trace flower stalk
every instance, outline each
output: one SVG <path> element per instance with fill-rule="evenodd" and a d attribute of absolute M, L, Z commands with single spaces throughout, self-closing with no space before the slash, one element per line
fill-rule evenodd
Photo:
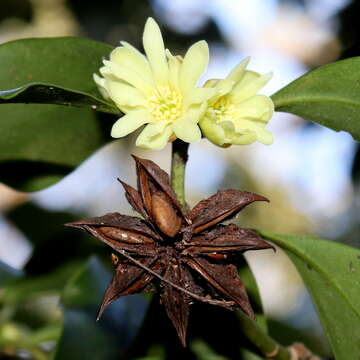
<path fill-rule="evenodd" d="M 177 199 L 182 206 L 186 209 L 185 190 L 185 169 L 188 158 L 188 151 L 189 143 L 184 142 L 177 138 L 172 144 L 171 174 L 171 184 L 174 191 L 176 193 Z"/>

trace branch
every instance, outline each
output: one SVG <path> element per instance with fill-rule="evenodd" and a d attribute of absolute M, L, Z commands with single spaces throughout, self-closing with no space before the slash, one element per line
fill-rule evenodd
<path fill-rule="evenodd" d="M 246 314 L 239 310 L 237 313 L 241 328 L 243 333 L 248 340 L 264 355 L 266 359 L 279 360 L 291 360 L 291 355 L 289 351 L 285 348 L 280 345 L 273 339 L 253 320 L 249 318 Z"/>
<path fill-rule="evenodd" d="M 301 343 L 297 342 L 286 348 L 279 344 L 272 338 L 253 320 L 248 317 L 245 313 L 238 311 L 237 313 L 242 331 L 245 336 L 263 355 L 267 360 L 321 360 L 321 358 L 315 355 Z"/>

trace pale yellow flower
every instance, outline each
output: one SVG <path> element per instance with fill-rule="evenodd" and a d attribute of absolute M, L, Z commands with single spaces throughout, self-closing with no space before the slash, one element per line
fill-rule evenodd
<path fill-rule="evenodd" d="M 206 82 L 205 88 L 213 88 L 217 90 L 216 94 L 208 101 L 208 107 L 206 113 L 199 122 L 203 135 L 216 145 L 225 147 L 232 144 L 245 145 L 258 141 L 265 144 L 271 144 L 273 141 L 273 136 L 265 127 L 274 112 L 274 106 L 272 101 L 268 96 L 256 94 L 272 77 L 272 73 L 262 75 L 245 69 L 249 61 L 249 57 L 232 70 L 228 77 L 222 80 L 213 79 Z"/>
<path fill-rule="evenodd" d="M 216 89 L 196 88 L 198 80 L 207 67 L 209 56 L 208 44 L 204 41 L 199 41 L 189 48 L 184 58 L 172 55 L 169 50 L 165 50 L 160 28 L 153 19 L 149 18 L 146 23 L 143 36 L 143 44 L 146 56 L 126 42 L 121 42 L 122 46 L 116 48 L 111 52 L 109 61 L 105 60 L 104 65 L 100 70 L 102 78 L 95 74 L 94 78 L 104 96 L 110 98 L 125 115 L 118 120 L 112 127 L 111 135 L 116 138 L 124 137 L 142 126 L 147 124 L 136 140 L 136 145 L 143 148 L 152 149 L 162 149 L 170 139 L 176 137 L 186 142 L 194 142 L 200 140 L 201 132 L 198 126 L 198 122 L 206 110 L 206 101 L 215 94 Z"/>

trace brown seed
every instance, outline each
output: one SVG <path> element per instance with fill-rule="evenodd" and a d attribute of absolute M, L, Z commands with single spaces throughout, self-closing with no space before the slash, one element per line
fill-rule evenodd
<path fill-rule="evenodd" d="M 99 227 L 100 232 L 109 238 L 123 242 L 133 244 L 138 244 L 153 243 L 152 239 L 138 233 L 127 231 L 113 227 L 107 227 L 103 226 L 105 227 Z"/>
<path fill-rule="evenodd" d="M 164 193 L 158 192 L 152 195 L 152 214 L 154 218 L 155 223 L 164 234 L 170 237 L 174 237 L 179 231 L 181 226 L 181 218 L 178 216 L 176 211 L 167 197 Z"/>

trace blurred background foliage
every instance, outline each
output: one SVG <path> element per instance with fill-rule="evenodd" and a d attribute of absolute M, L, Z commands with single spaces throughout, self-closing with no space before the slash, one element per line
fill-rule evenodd
<path fill-rule="evenodd" d="M 153 359 L 260 359 L 255 355 L 241 351 L 241 339 L 233 316 L 225 311 L 194 306 L 190 323 L 190 350 L 181 350 L 178 341 L 161 308 L 157 305 L 146 322 L 150 329 L 141 326 L 148 304 L 148 298 L 141 296 L 127 297 L 110 306 L 99 323 L 95 323 L 96 311 L 111 273 L 108 249 L 92 237 L 65 228 L 62 224 L 82 217 L 99 215 L 112 211 L 132 213 L 115 178 L 120 178 L 133 185 L 135 181 L 134 166 L 129 155 L 133 153 L 152 159 L 166 169 L 170 167 L 170 145 L 162 152 L 143 151 L 133 148 L 134 136 L 108 145 L 89 158 L 75 171 L 59 183 L 41 192 L 30 194 L 19 193 L 0 183 L 0 359 L 117 359 L 122 358 Z M 175 53 L 183 54 L 188 45 L 205 38 L 210 44 L 211 60 L 206 78 L 222 77 L 244 57 L 252 55 L 251 68 L 261 72 L 274 71 L 274 78 L 265 91 L 270 95 L 311 68 L 346 57 L 359 55 L 360 37 L 358 24 L 360 1 L 338 0 L 155 0 L 151 1 L 119 0 L 0 0 L 0 43 L 24 37 L 84 36 L 116 46 L 123 39 L 141 49 L 141 37 L 145 20 L 149 15 L 161 22 L 166 45 Z M 359 248 L 360 211 L 360 157 L 357 145 L 347 133 L 337 133 L 288 114 L 277 114 L 268 126 L 275 136 L 275 144 L 269 148 L 258 143 L 242 148 L 219 149 L 204 140 L 191 146 L 186 185 L 190 205 L 222 188 L 233 188 L 256 192 L 271 199 L 270 205 L 258 205 L 248 208 L 238 219 L 239 225 L 285 233 L 312 234 L 340 241 Z M 294 267 L 282 252 L 264 251 L 246 255 L 258 284 L 271 334 L 286 346 L 296 340 L 302 341 L 315 352 L 330 357 L 330 351 L 304 286 Z"/>

